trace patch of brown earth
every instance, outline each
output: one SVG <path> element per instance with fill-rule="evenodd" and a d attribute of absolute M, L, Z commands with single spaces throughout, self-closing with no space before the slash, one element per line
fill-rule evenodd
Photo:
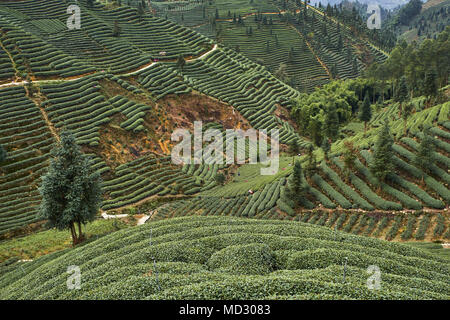
<path fill-rule="evenodd" d="M 112 116 L 109 123 L 100 127 L 100 141 L 97 147 L 83 146 L 83 152 L 88 153 L 94 153 L 98 155 L 113 169 L 119 165 L 133 160 L 142 155 L 150 152 L 162 155 L 169 155 L 172 148 L 171 135 L 176 128 L 184 128 L 193 131 L 194 121 L 202 121 L 204 125 L 210 122 L 220 123 L 226 129 L 241 129 L 245 130 L 251 127 L 248 122 L 231 106 L 209 97 L 195 92 L 181 95 L 168 95 L 154 103 L 149 96 L 132 94 L 111 81 L 106 80 L 101 83 L 105 95 L 111 97 L 119 94 L 125 96 L 130 100 L 152 106 L 152 110 L 148 111 L 145 116 L 143 125 L 146 129 L 138 133 L 121 128 L 120 123 L 126 120 L 125 116 L 119 113 Z"/>

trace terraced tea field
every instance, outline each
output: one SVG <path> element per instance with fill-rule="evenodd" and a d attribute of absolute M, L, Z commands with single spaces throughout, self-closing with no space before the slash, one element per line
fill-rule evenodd
<path fill-rule="evenodd" d="M 53 253 L 32 261 L 6 267 L 0 278 L 0 299 L 219 299 L 450 299 L 448 261 L 431 253 L 405 245 L 343 233 L 337 240 L 333 231 L 327 228 L 299 222 L 243 219 L 219 217 L 186 217 L 160 221 L 133 228 L 124 229 L 77 248 Z M 67 265 L 78 265 L 82 273 L 83 282 L 80 290 L 66 290 Z M 377 265 L 383 271 L 381 289 L 372 291 L 366 286 L 368 265 Z M 347 260 L 345 281 L 343 277 L 343 262 Z"/>
<path fill-rule="evenodd" d="M 385 52 L 363 38 L 356 37 L 348 27 L 331 18 L 325 16 L 323 8 L 317 8 L 307 5 L 306 10 L 303 2 L 268 1 L 244 3 L 236 0 L 224 3 L 220 1 L 213 4 L 186 5 L 182 3 L 174 4 L 155 2 L 156 14 L 160 17 L 165 17 L 177 23 L 191 27 L 201 33 L 222 43 L 231 49 L 238 50 L 254 61 L 267 67 L 271 72 L 275 72 L 282 63 L 286 64 L 289 79 L 285 81 L 298 90 L 307 92 L 335 78 L 345 79 L 357 77 L 366 66 L 373 61 L 381 62 L 385 60 L 387 56 Z"/>

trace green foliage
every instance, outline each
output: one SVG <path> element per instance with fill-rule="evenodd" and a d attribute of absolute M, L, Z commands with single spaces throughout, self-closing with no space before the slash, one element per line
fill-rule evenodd
<path fill-rule="evenodd" d="M 407 240 L 411 238 L 414 231 L 414 228 L 416 223 L 417 217 L 411 214 L 412 215 L 409 215 L 406 227 L 404 231 L 402 232 L 401 237 L 402 240 Z"/>
<path fill-rule="evenodd" d="M 297 155 L 300 151 L 300 147 L 298 143 L 297 139 L 293 139 L 291 143 L 289 145 L 289 153 L 292 155 Z"/>
<path fill-rule="evenodd" d="M 444 217 L 440 212 L 437 216 L 436 221 L 436 225 L 433 231 L 433 235 L 434 237 L 438 237 L 442 235 L 444 231 L 445 227 L 445 219 Z"/>
<path fill-rule="evenodd" d="M 419 145 L 418 151 L 414 160 L 415 165 L 422 169 L 425 172 L 429 172 L 433 169 L 435 160 L 434 154 L 435 150 L 434 140 L 429 134 L 429 130 L 427 127 L 424 131 L 424 136 Z"/>
<path fill-rule="evenodd" d="M 323 151 L 325 159 L 328 159 L 328 152 L 329 152 L 331 147 L 329 139 L 326 137 L 324 137 L 322 143 L 321 142 L 321 147 Z"/>
<path fill-rule="evenodd" d="M 307 156 L 306 154 L 307 160 L 305 170 L 307 178 L 308 177 L 312 177 L 317 171 L 317 162 L 316 157 L 314 153 L 314 149 L 312 145 L 310 145 L 308 149 Z"/>
<path fill-rule="evenodd" d="M 292 175 L 289 182 L 290 182 L 287 188 L 287 197 L 292 200 L 298 205 L 302 203 L 302 199 L 305 195 L 308 189 L 307 184 L 305 183 L 302 171 L 302 167 L 300 161 L 296 160 L 294 166 Z"/>
<path fill-rule="evenodd" d="M 396 88 L 394 98 L 397 101 L 401 103 L 407 101 L 409 96 L 408 93 L 408 89 L 405 76 L 402 76 Z"/>
<path fill-rule="evenodd" d="M 385 217 L 382 218 L 380 222 L 374 235 L 376 237 L 380 236 L 381 232 L 386 228 L 389 223 L 389 218 L 385 216 Z"/>
<path fill-rule="evenodd" d="M 385 181 L 388 176 L 393 172 L 394 166 L 392 158 L 393 154 L 392 146 L 393 144 L 393 138 L 391 137 L 389 125 L 387 120 L 378 134 L 374 152 L 373 160 L 370 164 L 370 168 L 373 174 L 381 181 Z"/>
<path fill-rule="evenodd" d="M 186 62 L 183 56 L 183 55 L 180 54 L 177 59 L 176 65 L 179 69 L 183 70 L 184 66 L 185 66 Z"/>
<path fill-rule="evenodd" d="M 335 105 L 330 104 L 327 109 L 323 126 L 323 131 L 326 136 L 335 141 L 337 137 L 339 132 L 339 120 Z"/>
<path fill-rule="evenodd" d="M 403 218 L 402 216 L 398 215 L 399 216 L 395 216 L 393 223 L 391 227 L 386 235 L 385 239 L 387 240 L 391 240 L 395 238 L 402 224 Z"/>
<path fill-rule="evenodd" d="M 428 230 L 431 220 L 431 219 L 430 215 L 425 215 L 421 218 L 420 222 L 415 238 L 417 240 L 423 240 L 425 237 L 426 231 Z"/>
<path fill-rule="evenodd" d="M 358 102 L 355 92 L 351 88 L 354 82 L 334 81 L 315 90 L 312 94 L 301 93 L 298 98 L 293 100 L 291 113 L 298 125 L 305 134 L 309 134 L 317 145 L 321 144 L 324 136 L 334 139 L 338 133 L 339 125 L 349 120 L 351 116 L 353 108 L 356 108 Z"/>
<path fill-rule="evenodd" d="M 359 119 L 364 122 L 365 126 L 365 130 L 366 129 L 366 125 L 371 119 L 372 115 L 370 101 L 368 96 L 366 93 L 362 106 L 362 108 L 359 115 Z"/>
<path fill-rule="evenodd" d="M 445 30 L 440 33 L 435 39 L 427 39 L 419 44 L 414 41 L 408 45 L 406 42 L 402 41 L 393 49 L 389 57 L 383 64 L 375 65 L 368 73 L 380 79 L 388 79 L 396 81 L 400 80 L 400 84 L 396 90 L 396 101 L 404 101 L 408 98 L 406 93 L 408 89 L 412 91 L 415 96 L 425 95 L 425 91 L 429 89 L 433 89 L 427 92 L 434 92 L 434 76 L 429 72 L 437 72 L 436 77 L 437 87 L 440 88 L 444 86 L 448 83 L 450 59 L 447 54 L 450 50 L 450 42 L 449 38 L 450 30 L 450 26 L 446 26 Z M 430 86 L 423 84 L 427 73 L 429 73 L 428 79 Z M 413 0 L 416 2 L 421 2 L 418 0 Z M 402 80 L 403 76 L 406 79 Z"/>
<path fill-rule="evenodd" d="M 310 298 L 327 295 L 337 298 L 364 299 L 449 299 L 448 285 L 448 261 L 430 252 L 407 245 L 347 234 L 342 242 L 334 238 L 333 229 L 290 221 L 281 221 L 195 216 L 156 221 L 136 228 L 120 230 L 80 247 L 51 254 L 23 264 L 0 277 L 0 299 L 225 299 L 268 299 L 275 296 L 293 299 L 297 297 Z M 367 290 L 367 266 L 374 264 L 383 269 L 383 283 L 380 290 Z M 67 265 L 78 265 L 82 271 L 82 290 L 67 290 Z M 348 260 L 346 283 L 336 283 L 336 277 L 341 280 L 344 260 Z M 253 244 L 251 258 L 243 247 Z M 152 247 L 148 242 L 150 230 L 152 234 Z M 212 259 L 218 268 L 211 270 Z M 239 268 L 239 274 L 229 268 Z M 155 263 L 148 257 L 155 257 Z"/>
<path fill-rule="evenodd" d="M 241 244 L 227 247 L 214 253 L 209 259 L 207 263 L 210 269 L 218 271 L 229 272 L 235 274 L 243 274 L 264 275 L 274 271 L 276 265 L 275 256 L 271 248 L 265 244 L 255 243 L 249 244 Z"/>
<path fill-rule="evenodd" d="M 425 77 L 423 91 L 424 95 L 428 97 L 436 96 L 438 92 L 437 73 L 434 69 L 430 69 L 432 70 L 427 70 L 426 74 L 425 72 Z"/>
<path fill-rule="evenodd" d="M 69 131 L 63 131 L 60 136 L 62 142 L 52 150 L 53 159 L 51 159 L 50 165 L 48 171 L 42 178 L 42 185 L 39 190 L 42 196 L 42 200 L 39 213 L 39 218 L 47 220 L 48 227 L 54 227 L 59 230 L 70 229 L 72 234 L 73 242 L 75 244 L 82 239 L 81 224 L 85 224 L 90 221 L 94 220 L 100 206 L 102 200 L 101 181 L 99 174 L 92 172 L 88 158 L 81 153 L 80 147 L 76 144 L 74 136 Z M 78 224 L 78 236 L 76 233 L 75 224 Z"/>
<path fill-rule="evenodd" d="M 223 185 L 225 181 L 225 177 L 224 174 L 221 173 L 217 173 L 219 174 L 216 174 L 215 179 L 215 181 L 219 184 Z"/>
<path fill-rule="evenodd" d="M 280 80 L 286 83 L 289 82 L 289 77 L 287 73 L 287 65 L 283 63 L 281 63 L 278 68 L 275 72 L 274 75 Z"/>
<path fill-rule="evenodd" d="M 422 8 L 422 1 L 418 0 L 410 0 L 405 6 L 401 7 L 398 13 L 397 19 L 400 24 L 407 25 L 410 20 L 415 16 L 420 13 L 420 12 Z"/>
<path fill-rule="evenodd" d="M 112 32 L 114 37 L 119 37 L 121 32 L 121 27 L 120 29 L 119 23 L 116 19 L 114 22 L 113 30 Z"/>

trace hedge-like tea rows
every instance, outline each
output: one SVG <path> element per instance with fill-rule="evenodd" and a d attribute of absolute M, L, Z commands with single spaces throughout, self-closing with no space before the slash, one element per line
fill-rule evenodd
<path fill-rule="evenodd" d="M 160 196 L 169 194 L 174 195 L 181 193 L 188 195 L 194 193 L 199 192 L 204 183 L 203 181 L 196 179 L 190 175 L 183 172 L 181 167 L 172 165 L 171 161 L 171 157 L 158 158 L 150 154 L 144 155 L 132 161 L 119 166 L 114 170 L 113 177 L 103 182 L 103 189 L 106 194 L 106 200 L 103 202 L 102 209 L 106 210 L 116 208 L 135 203 L 151 196 L 160 195 Z"/>
<path fill-rule="evenodd" d="M 111 105 L 105 98 L 100 91 L 101 87 L 98 81 L 103 76 L 99 75 L 95 75 L 82 78 L 78 80 L 68 82 L 42 85 L 42 92 L 48 99 L 41 104 L 45 109 L 50 120 L 56 128 L 61 128 L 64 126 L 73 132 L 79 144 L 89 144 L 92 146 L 98 145 L 100 140 L 99 133 L 100 126 L 110 122 L 110 117 L 121 110 L 115 109 Z"/>
<path fill-rule="evenodd" d="M 1 20 L 2 28 L 6 33 L 1 42 L 11 47 L 11 52 L 18 66 L 23 65 L 24 59 L 28 59 L 32 71 L 37 77 L 59 76 L 66 77 L 84 74 L 98 70 L 108 70 L 114 73 L 123 73 L 137 69 L 149 63 L 155 58 L 174 59 L 180 54 L 188 56 L 196 56 L 204 52 L 211 42 L 208 38 L 189 29 L 163 19 L 146 16 L 144 19 L 139 19 L 136 8 L 124 6 L 108 11 L 98 2 L 91 8 L 86 8 L 84 3 L 79 3 L 82 13 L 81 30 L 68 30 L 66 26 L 67 14 L 67 4 L 58 0 L 39 0 L 35 1 L 8 2 L 0 4 Z M 114 21 L 118 21 L 121 31 L 119 37 L 113 37 Z M 163 57 L 158 56 L 162 50 L 168 53 Z"/>
<path fill-rule="evenodd" d="M 138 82 L 146 89 L 152 93 L 156 100 L 157 100 L 169 94 L 181 94 L 190 92 L 190 89 L 179 75 L 169 67 L 163 64 L 159 63 L 152 67 L 147 69 L 139 74 Z"/>
<path fill-rule="evenodd" d="M 0 90 L 0 143 L 8 153 L 8 159 L 0 165 L 0 234 L 13 230 L 36 221 L 36 207 L 40 202 L 40 196 L 37 188 L 40 182 L 40 177 L 47 165 L 48 154 L 55 141 L 44 121 L 39 108 L 27 98 L 23 87 L 15 87 Z"/>
<path fill-rule="evenodd" d="M 223 48 L 215 51 L 203 59 L 187 63 L 181 72 L 191 87 L 208 95 L 219 99 L 235 107 L 250 123 L 255 129 L 266 129 L 269 133 L 271 128 L 278 128 L 280 132 L 280 142 L 288 143 L 297 138 L 302 146 L 309 144 L 302 140 L 291 126 L 274 115 L 277 103 L 288 107 L 290 99 L 297 96 L 298 92 L 276 79 L 264 68 L 252 62 L 248 58 L 227 48 Z"/>
<path fill-rule="evenodd" d="M 301 295 L 305 297 L 320 297 L 324 294 L 355 299 L 449 299 L 449 267 L 447 261 L 432 254 L 409 246 L 350 234 L 337 238 L 331 229 L 293 221 L 242 219 L 223 217 L 185 217 L 148 223 L 138 227 L 121 230 L 79 247 L 47 255 L 7 272 L 0 277 L 0 299 L 250 299 L 265 299 L 275 296 L 290 298 Z M 70 264 L 80 267 L 82 278 L 81 290 L 67 290 L 67 268 Z M 366 285 L 367 279 L 366 269 L 371 265 L 377 265 L 382 273 L 381 290 L 369 290 Z M 346 283 L 336 282 L 336 278 L 342 280 L 343 261 L 347 261 Z"/>

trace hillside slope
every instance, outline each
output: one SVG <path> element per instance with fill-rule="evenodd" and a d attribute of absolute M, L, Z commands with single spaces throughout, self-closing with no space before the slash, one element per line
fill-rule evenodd
<path fill-rule="evenodd" d="M 26 263 L 11 266 L 0 276 L 0 299 L 218 299 L 440 299 L 450 299 L 448 261 L 421 250 L 407 246 L 363 237 L 341 234 L 337 240 L 331 229 L 295 222 L 203 217 L 192 217 L 167 220 L 119 231 L 80 247 L 51 254 Z M 81 290 L 67 290 L 67 268 L 72 265 L 79 267 L 81 272 Z M 375 264 L 381 271 L 381 289 L 369 290 L 367 268 Z"/>
<path fill-rule="evenodd" d="M 79 30 L 62 30 L 55 27 L 65 22 L 65 5 L 59 1 L 24 1 L 1 3 L 1 42 L 6 64 L 1 64 L 0 95 L 0 143 L 10 155 L 0 168 L 0 233 L 10 232 L 36 221 L 36 212 L 40 197 L 37 189 L 48 164 L 49 152 L 53 144 L 59 140 L 58 133 L 64 127 L 72 131 L 85 153 L 91 156 L 93 168 L 103 175 L 106 194 L 105 210 L 132 204 L 153 196 L 189 194 L 214 185 L 213 175 L 198 178 L 195 172 L 185 173 L 170 163 L 170 133 L 178 126 L 191 128 L 194 119 L 209 122 L 217 121 L 226 128 L 247 128 L 251 126 L 258 129 L 280 128 L 280 141 L 286 144 L 296 138 L 303 145 L 307 144 L 288 122 L 277 116 L 274 112 L 289 106 L 289 99 L 297 96 L 298 92 L 272 76 L 266 69 L 234 51 L 216 45 L 210 40 L 197 33 L 164 20 L 150 17 L 139 18 L 135 9 L 128 7 L 106 10 L 97 2 L 93 8 L 83 7 L 83 28 Z M 120 37 L 112 37 L 112 26 L 117 19 L 122 29 Z M 173 62 L 180 55 L 184 55 L 186 63 L 182 70 Z M 43 20 L 39 20 L 48 11 L 52 12 Z M 30 24 L 39 21 L 39 28 Z M 159 55 L 161 50 L 167 51 L 164 56 Z"/>

